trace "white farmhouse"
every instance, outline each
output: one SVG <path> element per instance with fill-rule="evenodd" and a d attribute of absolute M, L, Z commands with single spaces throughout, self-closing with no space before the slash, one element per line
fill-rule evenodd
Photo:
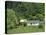
<path fill-rule="evenodd" d="M 28 26 L 38 26 L 40 22 L 39 20 L 33 20 L 21 19 L 20 22 L 21 23 L 25 22 L 27 25 Z"/>
<path fill-rule="evenodd" d="M 27 24 L 29 26 L 38 26 L 40 22 L 38 21 L 40 20 L 31 20 L 29 21 L 28 19 Z"/>

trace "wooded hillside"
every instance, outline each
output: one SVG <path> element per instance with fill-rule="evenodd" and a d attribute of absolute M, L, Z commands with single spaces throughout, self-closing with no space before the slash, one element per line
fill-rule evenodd
<path fill-rule="evenodd" d="M 19 22 L 20 18 L 21 19 L 34 20 L 38 20 L 43 21 L 45 18 L 45 10 L 44 12 L 45 8 L 45 4 L 43 3 L 38 3 L 26 2 L 20 2 L 10 1 L 6 1 L 5 4 L 6 5 L 5 8 L 6 11 L 5 11 L 7 18 L 6 16 L 7 20 L 7 33 L 11 33 L 24 32 L 35 32 L 36 31 L 37 32 L 44 31 L 44 23 L 42 26 L 40 25 L 37 27 L 31 27 L 33 26 L 29 27 L 22 27 L 22 26 Z M 26 25 L 26 24 L 25 23 L 25 25 Z M 19 26 L 20 26 L 20 27 L 19 28 Z M 27 30 L 26 31 L 26 29 L 27 29 Z"/>

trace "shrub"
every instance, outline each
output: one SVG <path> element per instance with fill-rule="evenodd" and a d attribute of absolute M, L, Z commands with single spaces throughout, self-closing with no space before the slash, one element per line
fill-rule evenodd
<path fill-rule="evenodd" d="M 24 27 L 27 26 L 26 22 L 25 24 L 24 22 Z"/>
<path fill-rule="evenodd" d="M 43 26 L 41 25 L 39 25 L 39 28 L 43 28 Z"/>

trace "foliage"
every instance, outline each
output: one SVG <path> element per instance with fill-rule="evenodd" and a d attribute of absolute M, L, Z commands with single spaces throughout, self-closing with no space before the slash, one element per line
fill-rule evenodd
<path fill-rule="evenodd" d="M 24 32 L 25 29 L 25 32 L 33 32 L 37 31 L 35 32 L 39 31 L 43 31 L 43 29 L 38 29 L 41 28 L 43 27 L 40 25 L 39 24 L 39 28 L 35 27 L 37 28 L 33 27 L 26 27 L 26 23 L 23 23 L 24 26 L 22 28 L 22 24 L 18 21 L 21 19 L 36 20 L 40 20 L 43 21 L 45 16 L 44 9 L 44 3 L 33 3 L 27 2 L 29 3 L 25 2 L 16 2 L 12 1 L 14 2 L 10 1 L 6 1 L 6 6 L 7 10 L 6 8 L 7 12 L 7 29 L 9 34 L 11 31 L 9 33 L 9 30 L 13 30 L 16 32 L 20 32 L 18 31 L 23 32 Z M 18 27 L 19 26 L 21 27 Z M 16 30 L 14 30 L 14 29 L 15 29 Z M 24 29 L 24 30 L 23 31 L 23 29 Z M 31 30 L 30 31 L 30 29 L 31 29 Z"/>
<path fill-rule="evenodd" d="M 16 16 L 15 18 L 15 12 L 11 9 L 7 9 L 7 27 L 8 29 L 14 27 L 12 28 L 16 27 L 14 26 L 16 22 L 15 21 Z"/>
<path fill-rule="evenodd" d="M 38 20 L 36 19 L 43 20 L 44 16 L 44 3 L 31 3 L 27 2 L 29 3 L 25 2 L 10 2 L 10 1 L 5 4 L 7 4 L 7 8 L 12 9 L 14 10 L 16 14 L 19 18 L 19 19 L 22 18 L 31 19 L 35 19 Z M 32 16 L 29 16 L 30 15 Z M 34 17 L 36 18 L 33 18 Z"/>

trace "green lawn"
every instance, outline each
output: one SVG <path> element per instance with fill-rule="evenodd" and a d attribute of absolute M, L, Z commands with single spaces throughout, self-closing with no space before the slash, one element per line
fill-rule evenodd
<path fill-rule="evenodd" d="M 18 28 L 11 29 L 7 31 L 8 34 L 13 33 L 22 33 L 33 32 L 44 32 L 44 25 L 42 28 L 38 28 L 38 26 L 34 26 L 26 27 L 28 26 L 25 27 L 21 26 Z"/>

